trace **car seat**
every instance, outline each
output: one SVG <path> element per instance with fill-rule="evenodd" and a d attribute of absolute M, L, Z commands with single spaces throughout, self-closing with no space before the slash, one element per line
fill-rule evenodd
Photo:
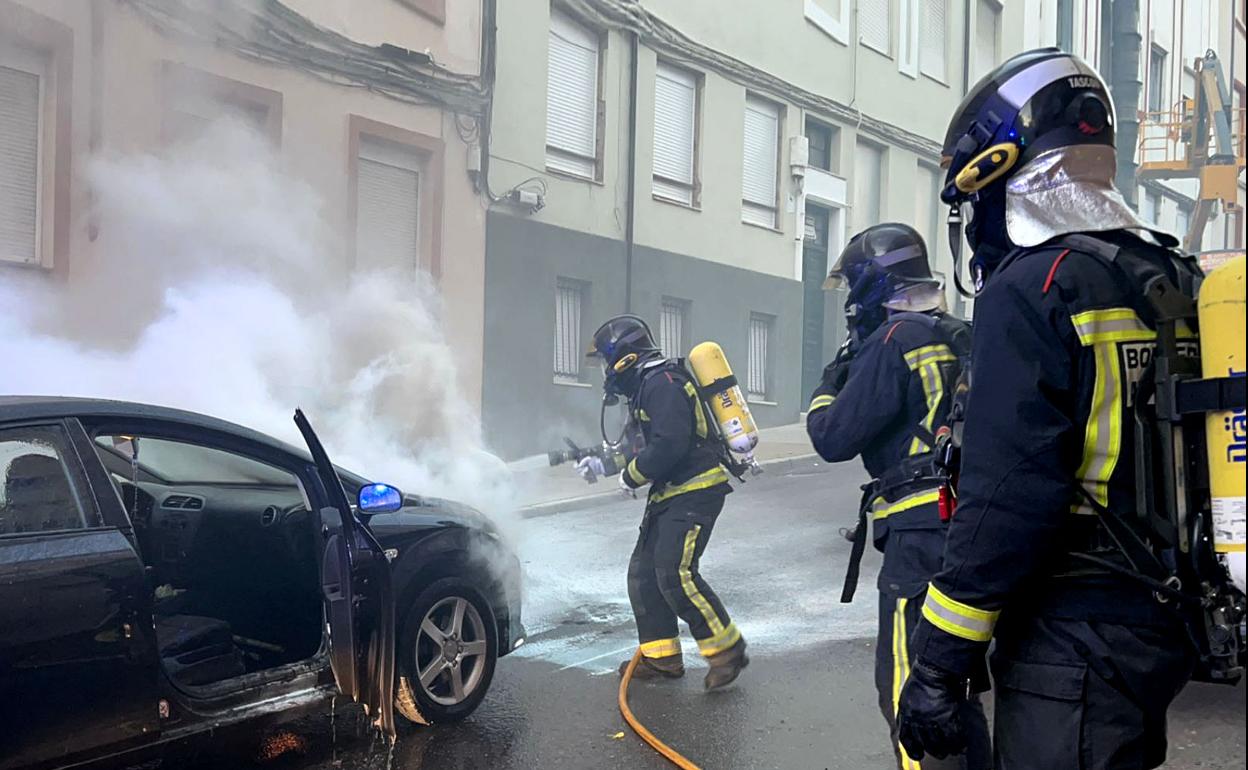
<path fill-rule="evenodd" d="M 175 681 L 184 685 L 203 685 L 239 676 L 245 673 L 246 669 L 241 652 L 234 643 L 231 625 L 220 619 L 191 615 L 156 615 L 155 621 L 158 649 L 165 671 Z"/>
<path fill-rule="evenodd" d="M 0 511 L 0 534 L 8 534 L 81 528 L 83 523 L 79 506 L 60 460 L 53 456 L 31 453 L 16 457 L 9 463 L 4 481 L 5 505 Z"/>

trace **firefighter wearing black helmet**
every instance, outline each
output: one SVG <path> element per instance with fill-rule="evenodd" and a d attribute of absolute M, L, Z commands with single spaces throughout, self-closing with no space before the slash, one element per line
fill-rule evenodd
<path fill-rule="evenodd" d="M 860 455 L 874 482 L 865 489 L 843 601 L 851 600 L 870 517 L 875 547 L 884 554 L 879 577 L 879 626 L 875 676 L 880 708 L 888 724 L 899 768 L 911 770 L 920 766 L 899 744 L 895 718 L 898 694 L 911 663 L 909 639 L 917 623 L 928 582 L 940 567 L 946 525 L 941 518 L 938 501 L 943 480 L 937 454 L 965 355 L 969 352 L 969 326 L 945 312 L 943 288 L 930 272 L 926 246 L 917 232 L 904 224 L 877 224 L 853 237 L 832 268 L 825 288 L 847 288 L 846 310 L 851 335 L 812 396 L 806 426 L 814 448 L 827 462 L 843 462 Z M 987 721 L 977 699 L 969 699 L 960 706 L 961 717 L 972 731 L 974 748 L 963 757 L 923 764 L 929 768 L 986 768 L 990 766 Z"/>
<path fill-rule="evenodd" d="M 930 584 L 911 648 L 916 659 L 900 700 L 901 741 L 913 757 L 946 756 L 964 750 L 967 734 L 958 712 L 993 640 L 994 744 L 999 768 L 1153 768 L 1165 761 L 1165 712 L 1194 669 L 1194 649 L 1172 601 L 1137 580 L 1107 521 L 1135 521 L 1135 452 L 1132 425 L 1132 384 L 1140 379 L 1157 335 L 1144 296 L 1133 276 L 1143 270 L 1183 285 L 1196 269 L 1172 248 L 1177 241 L 1141 222 L 1115 189 L 1114 109 L 1104 81 L 1082 60 L 1055 49 L 1041 49 L 1013 57 L 977 84 L 956 113 L 943 147 L 949 169 L 941 200 L 967 215 L 972 275 L 978 289 L 972 358 L 974 373 L 967 406 L 958 507 L 950 525 L 943 567 Z"/>
<path fill-rule="evenodd" d="M 604 387 L 606 399 L 627 398 L 632 426 L 642 436 L 641 446 L 620 474 L 620 485 L 630 491 L 649 486 L 647 505 L 628 571 L 628 591 L 637 626 L 642 658 L 634 673 L 635 679 L 679 678 L 684 672 L 677 618 L 686 622 L 710 668 L 703 683 L 708 691 L 732 683 L 748 663 L 745 641 L 720 600 L 700 573 L 699 564 L 727 495 L 732 491 L 718 451 L 709 439 L 707 417 L 690 376 L 681 361 L 664 358 L 644 321 L 628 314 L 606 321 L 594 334 L 591 356 L 601 360 L 605 376 Z M 601 465 L 591 470 L 601 475 Z"/>

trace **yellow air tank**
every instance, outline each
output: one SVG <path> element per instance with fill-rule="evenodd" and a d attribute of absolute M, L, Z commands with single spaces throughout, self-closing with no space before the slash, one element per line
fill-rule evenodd
<path fill-rule="evenodd" d="M 748 457 L 757 445 L 759 436 L 746 400 L 721 347 L 713 342 L 703 342 L 692 349 L 688 358 L 689 364 L 728 446 L 733 452 Z"/>
<path fill-rule="evenodd" d="M 1215 549 L 1235 584 L 1241 591 L 1245 591 L 1245 469 L 1248 456 L 1248 422 L 1243 409 L 1209 413 L 1206 419 L 1206 436 L 1210 478 Z M 1201 285 L 1198 301 L 1203 377 L 1245 377 L 1245 313 L 1246 309 L 1245 280 L 1245 257 L 1241 255 L 1211 272 Z"/>

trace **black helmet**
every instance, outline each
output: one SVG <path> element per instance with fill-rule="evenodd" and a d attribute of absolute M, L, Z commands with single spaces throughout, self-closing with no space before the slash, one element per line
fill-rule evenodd
<path fill-rule="evenodd" d="M 626 314 L 611 318 L 602 324 L 594 334 L 591 348 L 587 356 L 602 359 L 605 378 L 604 385 L 608 395 L 623 395 L 630 396 L 635 392 L 639 379 L 637 375 L 640 365 L 646 361 L 662 355 L 646 322 L 638 316 Z"/>
<path fill-rule="evenodd" d="M 1099 74 L 1081 59 L 1054 47 L 1023 52 L 1009 59 L 981 79 L 958 106 L 944 140 L 941 162 L 948 170 L 940 199 L 951 206 L 975 198 L 982 190 L 1004 180 L 1040 153 L 1060 147 L 1091 144 L 1114 146 L 1115 113 L 1109 91 Z"/>
<path fill-rule="evenodd" d="M 940 281 L 931 274 L 926 247 L 922 238 L 914 228 L 898 223 L 885 223 L 870 227 L 854 236 L 831 269 L 824 285 L 824 289 L 847 288 L 849 293 L 844 307 L 855 338 L 861 340 L 870 335 L 887 317 L 886 303 L 901 291 L 918 286 L 940 287 Z"/>

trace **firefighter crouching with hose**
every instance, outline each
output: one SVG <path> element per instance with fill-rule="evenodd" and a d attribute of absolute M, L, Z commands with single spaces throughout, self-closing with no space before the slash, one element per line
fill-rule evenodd
<path fill-rule="evenodd" d="M 916 658 L 899 699 L 900 740 L 916 760 L 959 754 L 971 738 L 961 711 L 993 640 L 992 667 L 995 696 L 993 744 L 998 768 L 1015 769 L 1147 770 L 1165 762 L 1167 708 L 1195 671 L 1208 681 L 1235 681 L 1241 673 L 1243 596 L 1227 576 L 1224 539 L 1235 529 L 1233 518 L 1212 516 L 1204 442 L 1204 412 L 1243 409 L 1243 261 L 1239 260 L 1239 375 L 1202 378 L 1196 297 L 1201 277 L 1193 259 L 1175 250 L 1177 240 L 1142 223 L 1113 187 L 1115 157 L 1113 101 L 1098 72 L 1076 57 L 1052 48 L 1020 53 L 981 79 L 958 108 L 945 140 L 946 185 L 940 197 L 951 206 L 951 245 L 958 265 L 962 218 L 966 215 L 977 299 L 972 365 L 956 510 L 949 528 L 943 566 L 929 586 L 910 650 Z M 1243 551 L 1243 460 L 1239 460 L 1238 548 Z M 1236 334 L 1231 324 L 1206 333 Z"/>
<path fill-rule="evenodd" d="M 610 319 L 595 332 L 590 356 L 599 359 L 604 369 L 605 405 L 624 397 L 628 402 L 632 434 L 641 437 L 631 445 L 618 479 L 622 489 L 633 495 L 638 488 L 649 487 L 646 509 L 628 571 L 628 592 L 637 625 L 641 658 L 633 673 L 633 679 L 679 678 L 685 674 L 677 618 L 685 621 L 710 667 L 703 684 L 709 691 L 732 683 L 747 665 L 746 643 L 718 596 L 700 574 L 699 563 L 730 488 L 727 466 L 736 467 L 699 396 L 698 386 L 681 360 L 664 358 L 644 321 L 630 314 Z M 602 457 L 589 456 L 577 465 L 587 479 L 608 473 Z M 628 660 L 619 667 L 623 676 Z"/>
<path fill-rule="evenodd" d="M 811 398 L 806 428 L 816 452 L 827 462 L 843 462 L 860 455 L 874 482 L 865 487 L 842 602 L 852 600 L 871 517 L 875 547 L 884 554 L 879 579 L 879 625 L 875 675 L 880 708 L 889 726 L 894 752 L 901 770 L 913 770 L 920 765 L 900 747 L 896 727 L 897 698 L 910 665 L 909 639 L 917 623 L 927 583 L 939 568 L 945 539 L 947 512 L 952 504 L 943 465 L 955 392 L 969 347 L 970 326 L 944 312 L 944 291 L 930 271 L 925 243 L 914 229 L 902 224 L 880 224 L 855 235 L 832 268 L 825 288 L 848 288 L 846 308 L 851 335 Z M 923 762 L 924 768 L 990 768 L 987 722 L 979 702 L 973 698 L 960 705 L 961 716 L 971 735 L 972 748 L 964 756 L 941 762 Z"/>

